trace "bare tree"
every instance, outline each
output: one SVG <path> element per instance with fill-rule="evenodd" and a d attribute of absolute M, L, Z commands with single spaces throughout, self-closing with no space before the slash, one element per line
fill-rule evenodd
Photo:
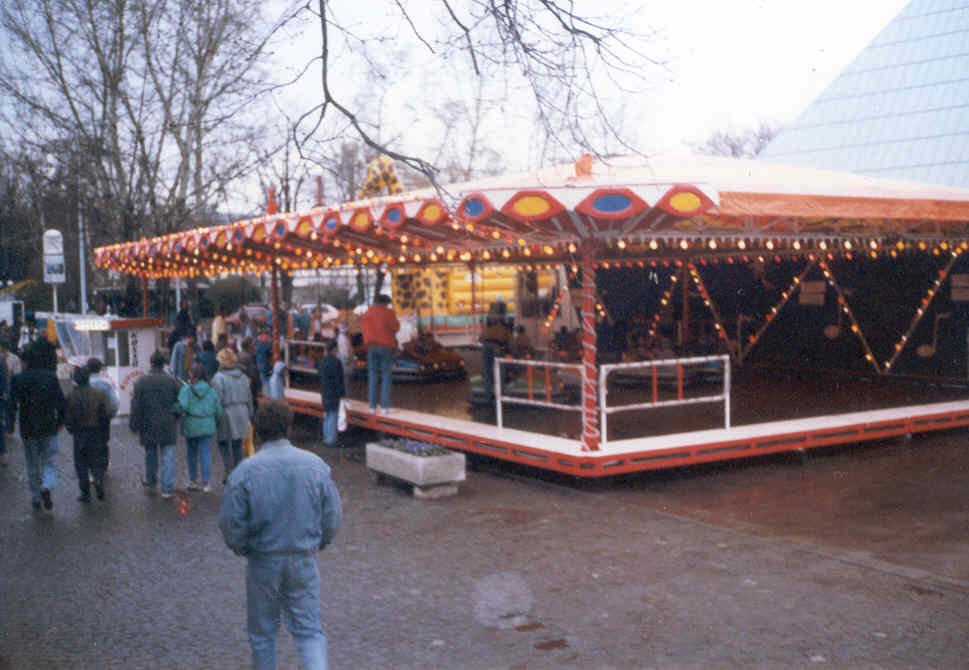
<path fill-rule="evenodd" d="M 98 212 L 99 223 L 91 233 L 103 241 L 171 231 L 206 217 L 222 184 L 251 169 L 253 157 L 237 150 L 252 136 L 255 116 L 242 113 L 266 87 L 259 83 L 258 68 L 277 23 L 264 28 L 258 0 L 196 2 L 187 0 L 9 0 L 0 8 L 0 26 L 8 41 L 0 67 L 0 94 L 8 101 L 5 134 L 17 133 L 25 147 L 55 156 L 79 178 L 86 210 Z"/>
<path fill-rule="evenodd" d="M 715 132 L 703 143 L 695 147 L 701 153 L 739 158 L 751 158 L 757 156 L 770 142 L 777 135 L 777 128 L 762 122 L 758 127 L 737 132 L 720 130 Z"/>
<path fill-rule="evenodd" d="M 301 150 L 315 134 L 339 134 L 341 126 L 359 136 L 365 145 L 433 178 L 438 172 L 432 160 L 399 149 L 390 142 L 380 140 L 369 129 L 365 110 L 353 106 L 332 73 L 338 54 L 360 53 L 367 59 L 378 38 L 391 39 L 396 47 L 408 40 L 443 62 L 463 59 L 467 76 L 487 79 L 493 71 L 511 87 L 523 89 L 536 110 L 539 123 L 550 143 L 569 155 L 579 150 L 596 152 L 598 142 L 590 135 L 589 128 L 598 124 L 622 142 L 619 132 L 610 120 L 602 89 L 625 90 L 631 82 L 640 81 L 649 67 L 662 65 L 640 52 L 641 39 L 621 28 L 622 17 L 599 19 L 579 14 L 571 1 L 545 0 L 442 0 L 437 6 L 432 27 L 424 28 L 402 0 L 387 0 L 387 11 L 398 15 L 402 26 L 393 37 L 356 34 L 353 26 L 338 19 L 332 1 L 319 0 L 306 10 L 313 12 L 320 27 L 320 54 L 310 65 L 320 68 L 320 102 L 305 112 L 297 123 L 295 135 Z M 381 85 L 380 77 L 374 77 L 373 85 Z"/>

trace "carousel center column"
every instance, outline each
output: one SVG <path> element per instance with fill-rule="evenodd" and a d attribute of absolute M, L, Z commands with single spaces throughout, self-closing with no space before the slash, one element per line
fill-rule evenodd
<path fill-rule="evenodd" d="M 595 451 L 599 449 L 601 439 L 598 408 L 598 379 L 596 325 L 596 249 L 594 243 L 588 242 L 581 247 L 582 287 L 581 291 L 582 359 L 582 430 L 581 439 L 583 451 Z"/>

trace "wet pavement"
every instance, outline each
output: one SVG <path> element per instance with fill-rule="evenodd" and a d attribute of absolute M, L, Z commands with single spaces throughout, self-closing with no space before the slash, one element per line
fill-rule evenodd
<path fill-rule="evenodd" d="M 969 484 L 964 431 L 811 454 L 804 461 L 793 455 L 592 482 L 575 482 L 497 463 L 476 461 L 457 497 L 433 501 L 414 500 L 404 488 L 373 483 L 361 461 L 364 435 L 350 435 L 343 449 L 320 449 L 312 423 L 300 421 L 294 441 L 319 453 L 331 464 L 346 507 L 346 525 L 331 548 L 320 554 L 323 612 L 332 668 L 612 668 L 969 667 Z M 145 493 L 140 485 L 142 451 L 123 427 L 115 429 L 107 501 L 80 505 L 66 436 L 58 460 L 61 475 L 53 516 L 30 511 L 19 442 L 12 441 L 10 465 L 0 473 L 0 669 L 59 668 L 240 668 L 248 665 L 244 602 L 244 563 L 223 546 L 216 524 L 221 492 L 181 494 L 172 502 Z M 281 668 L 297 667 L 294 646 L 286 633 L 280 636 Z M 178 445 L 178 487 L 186 484 L 184 445 Z"/>

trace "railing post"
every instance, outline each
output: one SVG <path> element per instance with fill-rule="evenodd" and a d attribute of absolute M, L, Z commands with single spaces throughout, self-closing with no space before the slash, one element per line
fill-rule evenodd
<path fill-rule="evenodd" d="M 724 356 L 723 361 L 724 367 L 723 390 L 724 398 L 725 428 L 731 428 L 731 405 L 730 401 L 731 393 L 731 368 L 729 356 Z"/>
<path fill-rule="evenodd" d="M 503 428 L 502 396 L 501 371 L 500 365 L 501 361 L 500 357 L 496 356 L 493 363 L 494 375 L 494 394 L 496 405 L 496 421 L 498 428 Z"/>

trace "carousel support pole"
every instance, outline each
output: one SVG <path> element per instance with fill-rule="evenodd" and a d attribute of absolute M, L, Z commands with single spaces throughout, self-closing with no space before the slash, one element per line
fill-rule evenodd
<path fill-rule="evenodd" d="M 688 272 L 688 266 L 685 262 L 682 268 L 680 281 L 682 292 L 682 299 L 681 303 L 682 307 L 680 340 L 680 354 L 685 355 L 688 349 L 690 320 L 689 321 L 690 309 L 689 289 L 690 279 Z"/>
<path fill-rule="evenodd" d="M 476 265 L 473 261 L 468 263 L 470 275 L 471 289 L 471 331 L 473 342 L 475 335 L 479 332 L 478 323 L 477 301 L 476 290 L 476 279 L 475 277 Z"/>
<path fill-rule="evenodd" d="M 271 285 L 272 321 L 271 329 L 272 343 L 272 359 L 274 363 L 280 360 L 280 321 L 282 316 L 279 291 L 278 266 L 274 263 L 271 270 Z"/>
<path fill-rule="evenodd" d="M 142 296 L 142 313 L 143 317 L 149 317 L 149 281 L 147 276 L 142 276 L 141 280 Z"/>
<path fill-rule="evenodd" d="M 598 398 L 598 379 L 596 325 L 596 287 L 595 248 L 589 243 L 582 250 L 581 260 L 582 276 L 581 304 L 582 326 L 582 432 L 581 439 L 583 451 L 595 451 L 599 449 L 600 437 Z"/>

